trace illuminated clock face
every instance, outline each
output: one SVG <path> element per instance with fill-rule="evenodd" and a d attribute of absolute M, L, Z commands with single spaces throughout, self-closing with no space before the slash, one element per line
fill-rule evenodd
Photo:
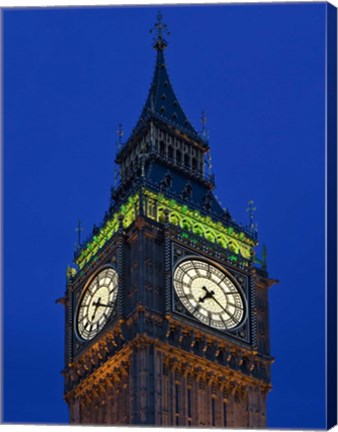
<path fill-rule="evenodd" d="M 186 309 L 197 319 L 201 322 L 209 326 L 217 329 L 226 330 L 233 329 L 241 324 L 245 317 L 245 307 L 243 298 L 238 287 L 230 278 L 227 274 L 211 263 L 197 259 L 192 258 L 184 261 L 178 264 L 174 272 L 174 288 L 180 300 Z"/>
<path fill-rule="evenodd" d="M 118 276 L 115 270 L 111 268 L 106 268 L 98 273 L 91 282 L 85 289 L 79 304 L 76 315 L 76 321 L 78 334 L 82 339 L 89 340 L 93 339 L 103 328 L 111 316 L 116 307 Z"/>

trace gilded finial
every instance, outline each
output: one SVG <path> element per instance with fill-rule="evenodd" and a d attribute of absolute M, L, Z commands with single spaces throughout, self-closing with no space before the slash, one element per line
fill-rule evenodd
<path fill-rule="evenodd" d="M 157 50 L 162 50 L 166 48 L 168 44 L 167 45 L 167 41 L 163 37 L 165 33 L 168 37 L 170 35 L 170 31 L 169 33 L 167 25 L 162 22 L 162 15 L 160 11 L 159 11 L 157 15 L 157 21 L 154 26 L 155 27 L 149 31 L 152 32 L 150 33 L 157 32 L 156 38 L 155 36 L 154 38 L 154 42 L 153 47 Z"/>

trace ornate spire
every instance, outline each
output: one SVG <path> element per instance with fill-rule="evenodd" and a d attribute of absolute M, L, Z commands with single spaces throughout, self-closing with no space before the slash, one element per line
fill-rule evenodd
<path fill-rule="evenodd" d="M 150 119 L 155 118 L 173 126 L 190 135 L 195 139 L 202 141 L 199 135 L 192 126 L 186 116 L 175 94 L 170 81 L 166 66 L 164 55 L 164 50 L 167 46 L 167 42 L 164 38 L 164 33 L 169 34 L 167 30 L 167 25 L 162 22 L 162 14 L 159 12 L 156 23 L 151 32 L 157 32 L 153 45 L 157 52 L 154 75 L 148 96 L 139 120 L 134 130 L 137 130 L 147 123 Z"/>

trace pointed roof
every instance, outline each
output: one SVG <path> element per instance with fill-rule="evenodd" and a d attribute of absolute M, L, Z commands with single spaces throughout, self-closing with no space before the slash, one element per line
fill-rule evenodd
<path fill-rule="evenodd" d="M 195 130 L 187 118 L 176 96 L 170 81 L 166 65 L 164 54 L 164 50 L 167 46 L 167 43 L 163 37 L 163 31 L 166 31 L 166 25 L 162 23 L 162 18 L 159 12 L 157 22 L 154 26 L 158 33 L 153 46 L 156 50 L 157 54 L 154 73 L 148 96 L 135 130 L 139 129 L 151 119 L 156 118 L 177 128 L 188 135 L 192 138 L 200 142 L 204 143 L 204 141 Z"/>

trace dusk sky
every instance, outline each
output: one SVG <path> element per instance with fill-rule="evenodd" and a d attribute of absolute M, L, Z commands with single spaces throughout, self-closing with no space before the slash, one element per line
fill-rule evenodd
<path fill-rule="evenodd" d="M 72 262 L 78 219 L 82 221 L 85 237 L 90 236 L 93 224 L 100 224 L 109 205 L 110 189 L 112 185 L 117 124 L 121 122 L 127 139 L 136 124 L 147 96 L 153 73 L 155 58 L 150 30 L 155 24 L 158 7 L 8 9 L 4 11 L 3 62 L 4 88 L 4 247 L 3 306 L 4 310 L 3 415 L 6 422 L 67 424 L 67 407 L 63 400 L 64 307 L 54 302 L 65 293 L 65 270 Z M 268 428 L 323 428 L 325 424 L 324 191 L 325 107 L 325 3 L 280 4 L 160 7 L 171 34 L 165 55 L 172 84 L 186 115 L 198 131 L 202 109 L 207 113 L 217 197 L 239 223 L 249 224 L 247 201 L 254 199 L 260 244 L 256 251 L 260 257 L 262 244 L 267 246 L 269 276 L 281 282 L 270 290 L 271 353 L 276 360 L 272 367 L 272 390 L 268 397 Z"/>

